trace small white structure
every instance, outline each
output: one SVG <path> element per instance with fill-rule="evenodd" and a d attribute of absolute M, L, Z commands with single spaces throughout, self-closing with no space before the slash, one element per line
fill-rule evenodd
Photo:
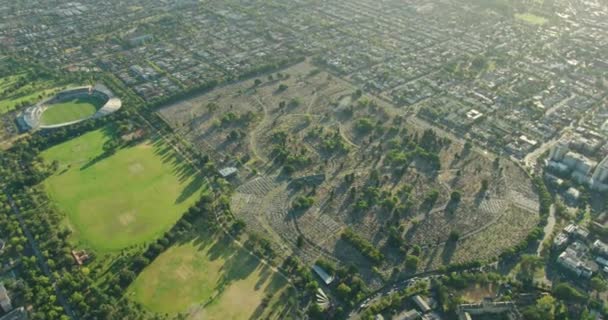
<path fill-rule="evenodd" d="M 580 197 L 580 191 L 577 189 L 573 187 L 570 187 L 566 192 L 565 196 L 566 200 L 572 203 L 577 203 Z"/>
<path fill-rule="evenodd" d="M 6 314 L 2 317 L 1 316 L 0 320 L 27 320 L 28 316 L 26 311 L 24 307 L 19 307 Z"/>
<path fill-rule="evenodd" d="M 419 308 L 423 313 L 426 313 L 432 310 L 429 305 L 427 301 L 421 296 L 419 295 L 417 295 L 412 298 Z"/>
<path fill-rule="evenodd" d="M 334 280 L 334 277 L 328 274 L 324 269 L 319 266 L 315 264 L 315 265 L 312 266 L 312 268 L 315 272 L 323 281 L 326 285 L 327 285 L 331 284 Z"/>
<path fill-rule="evenodd" d="M 224 168 L 219 170 L 219 174 L 224 178 L 225 178 L 229 177 L 233 175 L 238 171 L 237 168 L 233 167 L 226 167 Z"/>
<path fill-rule="evenodd" d="M 416 320 L 421 319 L 421 314 L 416 310 L 412 309 L 412 310 L 405 311 L 399 314 L 395 315 L 392 319 L 393 320 Z"/>
<path fill-rule="evenodd" d="M 524 135 L 523 135 L 519 137 L 519 140 L 525 143 L 526 143 L 532 147 L 535 147 L 538 143 L 538 141 L 531 139 Z"/>
<path fill-rule="evenodd" d="M 553 241 L 554 246 L 557 248 L 561 248 L 565 246 L 568 243 L 569 239 L 568 235 L 562 232 L 561 232 L 557 234 Z"/>
<path fill-rule="evenodd" d="M 319 306 L 324 310 L 330 307 L 331 305 L 329 298 L 327 296 L 321 288 L 318 288 L 317 290 L 316 297 L 316 301 Z"/>
<path fill-rule="evenodd" d="M 13 309 L 11 300 L 5 287 L 3 283 L 0 283 L 0 307 L 3 311 L 7 313 Z"/>
<path fill-rule="evenodd" d="M 593 242 L 593 249 L 597 251 L 600 254 L 604 256 L 608 257 L 608 244 L 605 243 L 600 240 L 597 240 Z"/>
<path fill-rule="evenodd" d="M 475 109 L 472 109 L 466 113 L 466 115 L 469 119 L 476 120 L 483 116 L 483 113 L 482 113 Z"/>

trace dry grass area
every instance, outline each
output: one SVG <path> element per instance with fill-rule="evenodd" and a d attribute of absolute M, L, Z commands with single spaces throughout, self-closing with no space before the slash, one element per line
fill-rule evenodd
<path fill-rule="evenodd" d="M 171 247 L 151 263 L 138 277 L 129 289 L 129 296 L 153 314 L 184 314 L 189 319 L 282 319 L 293 311 L 286 301 L 291 289 L 285 280 L 248 253 L 232 244 L 229 238 L 206 234 L 200 237 Z"/>
<path fill-rule="evenodd" d="M 341 232 L 348 227 L 385 252 L 388 259 L 379 268 L 387 272 L 403 263 L 403 254 L 388 244 L 388 228 L 395 226 L 405 245 L 417 244 L 423 248 L 419 270 L 435 268 L 442 264 L 490 258 L 522 239 L 537 222 L 537 198 L 528 177 L 519 167 L 507 160 L 496 162 L 494 157 L 466 149 L 461 142 L 451 140 L 438 131 L 431 133 L 407 120 L 408 110 L 395 107 L 378 98 L 358 93 L 352 85 L 304 62 L 273 75 L 272 82 L 264 77 L 262 83 L 257 85 L 251 80 L 223 87 L 201 96 L 160 110 L 161 115 L 190 141 L 219 161 L 238 158 L 247 160 L 248 167 L 258 170 L 258 175 L 249 175 L 237 188 L 231 203 L 234 214 L 247 222 L 248 229 L 272 239 L 276 250 L 286 255 L 295 254 L 310 264 L 319 258 L 358 265 L 367 280 L 373 282 L 377 280 L 371 271 L 371 263 L 352 246 L 339 238 Z M 294 200 L 304 196 L 312 196 L 315 203 L 305 209 L 293 209 Z M 457 231 L 462 237 L 455 248 L 445 248 L 447 238 L 451 231 Z M 425 141 L 433 142 L 421 149 L 437 155 L 439 167 L 417 152 Z M 450 203 L 450 193 L 457 190 L 463 196 L 457 204 Z M 427 201 L 432 192 L 437 196 L 433 201 Z M 298 246 L 298 237 L 306 240 Z M 366 207 L 361 201 L 370 202 Z M 398 162 L 404 156 L 406 161 Z"/>
<path fill-rule="evenodd" d="M 465 289 L 460 292 L 461 298 L 467 303 L 477 303 L 482 302 L 484 298 L 491 297 L 495 296 L 497 288 L 491 283 L 489 284 L 476 284 L 469 287 Z"/>

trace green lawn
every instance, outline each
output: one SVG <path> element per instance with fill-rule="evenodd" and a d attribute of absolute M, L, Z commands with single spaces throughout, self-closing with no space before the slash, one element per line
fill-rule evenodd
<path fill-rule="evenodd" d="M 67 222 L 74 230 L 73 239 L 80 245 L 104 252 L 119 250 L 129 246 L 146 242 L 154 239 L 169 229 L 198 197 L 204 186 L 203 180 L 174 153 L 172 149 L 159 140 L 146 142 L 120 150 L 110 156 L 103 156 L 103 144 L 108 138 L 104 129 L 91 132 L 44 151 L 42 155 L 47 162 L 58 161 L 60 170 L 43 182 L 50 197 L 58 209 L 66 214 Z"/>
<path fill-rule="evenodd" d="M 91 116 L 97 112 L 97 110 L 101 108 L 105 102 L 105 100 L 95 97 L 80 97 L 71 100 L 53 104 L 49 106 L 47 110 L 42 114 L 41 121 L 42 125 L 50 125 L 64 123 L 83 119 Z"/>
<path fill-rule="evenodd" d="M 289 292 L 286 282 L 265 265 L 242 249 L 231 243 L 229 238 L 218 238 L 203 231 L 203 237 L 171 247 L 154 260 L 138 277 L 128 290 L 128 295 L 151 312 L 165 314 L 188 313 L 191 319 L 253 319 L 263 318 L 280 319 L 283 311 L 287 312 L 284 294 Z M 260 307 L 261 302 L 267 294 L 271 297 L 267 308 Z"/>
<path fill-rule="evenodd" d="M 22 104 L 29 105 L 36 103 L 45 97 L 47 97 L 59 89 L 53 87 L 50 83 L 42 82 L 41 83 L 29 84 L 21 88 L 17 91 L 7 96 L 0 97 L 0 114 L 8 112 L 22 105 Z M 10 81 L 3 78 L 1 80 Z"/>
<path fill-rule="evenodd" d="M 535 15 L 531 13 L 524 13 L 522 14 L 515 14 L 515 18 L 528 23 L 536 25 L 542 25 L 544 24 L 549 20 L 545 18 L 544 17 Z"/>

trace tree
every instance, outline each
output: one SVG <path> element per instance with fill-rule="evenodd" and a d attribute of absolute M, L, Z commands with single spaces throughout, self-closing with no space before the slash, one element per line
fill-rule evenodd
<path fill-rule="evenodd" d="M 522 313 L 524 319 L 529 320 L 551 320 L 555 319 L 555 300 L 552 296 L 548 295 L 544 296 L 537 300 L 536 304 L 525 309 Z"/>
<path fill-rule="evenodd" d="M 407 255 L 406 257 L 405 266 L 408 271 L 412 272 L 416 271 L 417 268 L 419 263 L 419 258 L 413 255 Z"/>
<path fill-rule="evenodd" d="M 460 192 L 458 191 L 453 191 L 451 194 L 450 198 L 451 202 L 456 203 L 460 202 L 462 196 Z"/>
<path fill-rule="evenodd" d="M 460 235 L 457 231 L 453 230 L 452 230 L 449 235 L 448 237 L 448 241 L 453 242 L 457 242 L 459 239 Z"/>
<path fill-rule="evenodd" d="M 129 286 L 135 278 L 136 276 L 134 272 L 130 270 L 126 269 L 122 269 L 119 274 L 119 280 L 122 287 L 125 288 Z"/>
<path fill-rule="evenodd" d="M 238 219 L 233 223 L 232 228 L 233 232 L 236 233 L 240 233 L 246 226 L 246 224 L 243 220 L 239 219 Z"/>
<path fill-rule="evenodd" d="M 605 291 L 608 287 L 608 285 L 606 281 L 600 277 L 598 276 L 596 276 L 592 278 L 590 282 L 591 288 L 597 292 L 598 298 L 600 293 L 601 292 Z"/>
<path fill-rule="evenodd" d="M 527 254 L 521 256 L 520 269 L 517 275 L 518 278 L 523 282 L 531 283 L 534 277 L 535 271 L 542 266 L 542 262 L 541 258 L 535 255 Z"/>
<path fill-rule="evenodd" d="M 419 256 L 422 250 L 420 246 L 418 245 L 414 245 L 413 247 L 412 245 L 411 253 L 412 255 Z"/>
<path fill-rule="evenodd" d="M 284 84 L 280 84 L 278 87 L 277 92 L 282 92 L 287 90 L 288 88 L 288 86 Z"/>
<path fill-rule="evenodd" d="M 344 283 L 340 283 L 342 284 L 338 285 L 337 290 L 338 295 L 342 297 L 343 298 L 347 298 L 350 294 L 352 290 L 349 286 Z"/>
<path fill-rule="evenodd" d="M 561 283 L 556 285 L 553 291 L 554 296 L 561 300 L 572 302 L 581 302 L 587 299 L 586 295 L 570 285 L 566 283 Z"/>
<path fill-rule="evenodd" d="M 355 128 L 359 133 L 363 134 L 367 134 L 369 133 L 375 128 L 375 124 L 373 122 L 370 118 L 365 117 L 357 120 L 355 124 Z"/>

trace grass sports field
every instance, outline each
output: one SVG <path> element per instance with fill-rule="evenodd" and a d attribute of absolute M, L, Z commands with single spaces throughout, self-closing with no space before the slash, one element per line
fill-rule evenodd
<path fill-rule="evenodd" d="M 188 313 L 190 319 L 284 319 L 284 312 L 288 313 L 283 294 L 290 290 L 285 281 L 257 259 L 235 245 L 227 238 L 219 238 L 207 235 L 204 241 L 200 238 L 171 247 L 154 260 L 137 278 L 127 292 L 130 297 L 150 311 L 161 314 Z M 264 309 L 261 302 L 269 295 L 268 307 Z"/>
<path fill-rule="evenodd" d="M 53 175 L 45 180 L 44 186 L 59 210 L 65 212 L 69 224 L 74 231 L 74 240 L 84 246 L 107 252 L 116 250 L 155 239 L 171 227 L 197 198 L 204 186 L 202 179 L 174 153 L 173 149 L 159 140 L 151 141 L 118 150 L 114 155 L 104 156 L 102 146 L 108 138 L 106 129 L 88 133 L 44 151 L 42 155 L 47 162 L 57 161 L 60 169 Z"/>
<path fill-rule="evenodd" d="M 41 124 L 46 125 L 51 125 L 69 122 L 87 118 L 93 115 L 102 107 L 106 100 L 95 97 L 90 97 L 82 96 L 74 99 L 53 104 L 49 106 L 47 110 L 45 110 L 41 117 Z"/>

